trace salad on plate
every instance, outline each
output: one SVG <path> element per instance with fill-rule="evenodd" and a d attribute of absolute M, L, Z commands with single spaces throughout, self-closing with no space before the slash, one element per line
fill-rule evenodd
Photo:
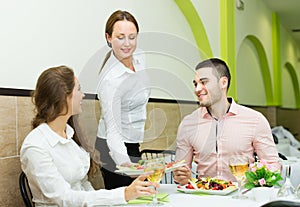
<path fill-rule="evenodd" d="M 206 177 L 208 178 L 200 178 L 198 179 L 194 178 L 190 179 L 188 184 L 186 185 L 181 186 L 177 186 L 177 190 L 180 192 L 189 193 L 202 193 L 220 195 L 226 195 L 236 190 L 237 190 L 237 186 L 231 181 L 228 181 L 216 178 Z"/>

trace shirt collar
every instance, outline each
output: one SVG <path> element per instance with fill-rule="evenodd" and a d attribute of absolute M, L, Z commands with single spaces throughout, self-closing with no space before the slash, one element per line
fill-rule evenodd
<path fill-rule="evenodd" d="M 116 57 L 112 51 L 111 55 L 105 65 L 103 69 L 103 72 L 101 72 L 105 77 L 109 72 L 109 76 L 116 78 L 121 76 L 126 73 L 131 74 L 136 73 L 122 64 Z M 139 56 L 143 55 L 143 53 L 139 52 L 137 53 L 133 53 L 132 58 L 132 62 L 136 71 L 143 69 L 140 67 L 141 63 L 142 65 L 141 60 L 139 60 Z"/>
<path fill-rule="evenodd" d="M 228 114 L 230 115 L 234 115 L 238 114 L 238 105 L 234 100 L 232 97 L 228 97 L 228 101 L 232 102 L 231 103 L 231 104 Z"/>
<path fill-rule="evenodd" d="M 227 99 L 231 104 L 228 112 L 227 113 L 229 116 L 238 114 L 238 108 L 236 103 L 232 97 L 227 97 Z M 208 111 L 206 107 L 201 107 L 200 114 L 201 112 L 201 117 L 204 118 L 212 118 Z"/>
<path fill-rule="evenodd" d="M 74 134 L 74 131 L 72 127 L 67 124 L 66 127 L 66 134 L 67 138 L 64 138 L 59 135 L 50 128 L 48 124 L 44 123 L 40 125 L 40 128 L 46 131 L 45 137 L 51 146 L 53 147 L 57 144 L 59 143 L 64 144 L 69 143 L 71 141 Z"/>

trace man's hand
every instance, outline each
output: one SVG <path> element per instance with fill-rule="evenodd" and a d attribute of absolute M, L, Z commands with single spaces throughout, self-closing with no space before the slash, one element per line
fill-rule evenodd
<path fill-rule="evenodd" d="M 187 184 L 189 180 L 191 177 L 191 170 L 187 167 L 189 166 L 184 166 L 180 167 L 174 170 L 173 173 L 175 182 L 176 182 L 181 185 L 183 185 Z"/>

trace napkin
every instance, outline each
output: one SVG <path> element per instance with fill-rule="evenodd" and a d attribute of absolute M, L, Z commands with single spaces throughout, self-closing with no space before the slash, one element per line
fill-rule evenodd
<path fill-rule="evenodd" d="M 204 196 L 211 195 L 203 192 L 194 192 L 192 193 L 188 193 L 192 195 Z M 185 193 L 185 192 L 181 190 L 177 190 L 180 192 Z"/>
<path fill-rule="evenodd" d="M 153 197 L 151 196 L 143 196 L 139 197 L 133 200 L 128 201 L 128 204 L 144 204 L 151 203 L 153 199 Z M 158 201 L 165 202 L 169 202 L 168 194 L 166 193 L 158 193 L 157 196 Z"/>

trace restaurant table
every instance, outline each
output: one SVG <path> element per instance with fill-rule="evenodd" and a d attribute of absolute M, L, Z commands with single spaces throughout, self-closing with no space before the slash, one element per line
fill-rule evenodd
<path fill-rule="evenodd" d="M 253 197 L 251 191 L 250 191 L 244 195 L 248 195 L 248 199 L 233 199 L 232 196 L 238 192 L 236 191 L 231 193 L 227 195 L 206 195 L 200 194 L 202 195 L 183 193 L 177 191 L 177 184 L 161 184 L 160 188 L 158 189 L 159 193 L 167 193 L 170 201 L 165 203 L 163 206 L 165 207 L 169 207 L 198 206 L 209 206 L 242 207 L 259 207 L 268 202 L 256 202 Z M 134 204 L 130 205 L 123 205 L 129 207 L 130 206 L 134 207 L 141 206 L 147 206 L 147 204 Z M 273 200 L 292 200 L 290 199 L 277 199 L 277 198 Z M 300 202 L 300 198 L 298 201 Z"/>

